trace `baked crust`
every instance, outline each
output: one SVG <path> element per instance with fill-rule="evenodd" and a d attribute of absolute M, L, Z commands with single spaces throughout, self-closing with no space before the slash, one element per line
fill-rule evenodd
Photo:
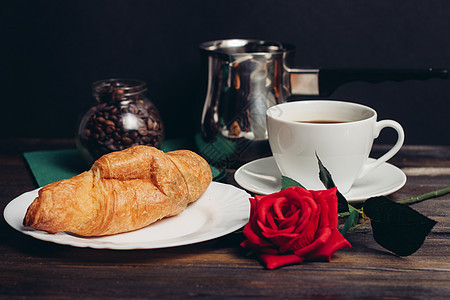
<path fill-rule="evenodd" d="M 153 147 L 145 146 L 135 146 L 122 151 L 109 153 L 98 159 L 89 170 L 71 178 L 52 183 L 42 188 L 37 197 L 28 208 L 23 221 L 24 226 L 53 233 L 64 231 L 83 236 L 102 236 L 131 231 L 142 228 L 165 217 L 177 215 L 183 211 L 189 203 L 197 200 L 206 190 L 212 179 L 211 169 L 204 159 L 192 151 L 183 150 L 165 153 Z"/>

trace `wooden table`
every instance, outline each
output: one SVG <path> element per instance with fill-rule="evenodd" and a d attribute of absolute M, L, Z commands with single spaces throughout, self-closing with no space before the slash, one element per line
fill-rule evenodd
<path fill-rule="evenodd" d="M 419 250 L 409 257 L 398 257 L 381 248 L 372 238 L 370 226 L 359 228 L 346 235 L 353 247 L 335 252 L 331 262 L 312 262 L 271 270 L 264 269 L 260 263 L 239 246 L 244 237 L 239 231 L 217 239 L 192 245 L 165 249 L 149 250 L 99 250 L 59 245 L 34 239 L 12 229 L 2 217 L 0 224 L 0 298 L 86 298 L 185 298 L 189 297 L 214 298 L 264 298 L 268 299 L 341 298 L 409 298 L 443 299 L 450 296 L 450 194 L 413 205 L 415 209 L 438 222 Z M 438 146 L 404 146 L 400 153 L 390 162 L 401 168 L 408 176 L 407 185 L 391 196 L 394 201 L 450 185 L 450 147 Z M 2 211 L 10 200 L 23 193 L 36 187 L 33 177 L 22 156 L 23 151 L 73 147 L 72 141 L 50 141 L 36 139 L 32 140 L 0 140 L 0 207 Z M 383 146 L 376 149 L 382 151 Z M 233 183 L 231 174 L 229 180 Z"/>

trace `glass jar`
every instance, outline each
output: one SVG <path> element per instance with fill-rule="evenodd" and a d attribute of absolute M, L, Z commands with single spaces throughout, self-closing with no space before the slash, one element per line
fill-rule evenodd
<path fill-rule="evenodd" d="M 83 155 L 90 164 L 104 154 L 114 151 L 118 151 L 136 145 L 147 145 L 159 148 L 163 142 L 164 134 L 163 124 L 156 106 L 144 95 L 147 89 L 145 83 L 139 80 L 123 79 L 108 79 L 94 82 L 92 88 L 95 101 L 88 110 L 82 117 L 79 124 L 77 134 L 77 146 Z"/>

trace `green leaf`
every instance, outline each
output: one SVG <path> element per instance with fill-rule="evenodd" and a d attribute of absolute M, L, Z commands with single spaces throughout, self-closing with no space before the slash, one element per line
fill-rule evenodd
<path fill-rule="evenodd" d="M 293 187 L 300 187 L 304 188 L 301 184 L 294 180 L 288 177 L 284 176 L 282 176 L 282 180 L 281 181 L 282 185 L 281 190 L 288 189 L 286 188 Z"/>
<path fill-rule="evenodd" d="M 363 205 L 364 213 L 370 218 L 375 241 L 382 246 L 400 256 L 407 256 L 413 253 L 419 249 L 423 243 L 426 237 L 437 222 L 423 215 L 406 205 L 393 202 L 385 197 L 375 197 L 365 201 Z"/>
<path fill-rule="evenodd" d="M 321 181 L 327 189 L 328 189 L 332 188 L 336 186 L 329 171 L 327 170 L 321 161 L 319 157 L 316 152 L 317 161 L 318 159 L 319 169 L 319 177 Z"/>
<path fill-rule="evenodd" d="M 347 219 L 344 224 L 343 228 L 340 231 L 340 233 L 344 236 L 348 231 L 349 230 L 355 227 L 356 227 L 357 224 L 359 219 L 359 211 L 351 207 L 349 215 Z"/>
<path fill-rule="evenodd" d="M 330 189 L 336 186 L 329 171 L 328 171 L 322 163 L 319 157 L 316 152 L 317 161 L 318 159 L 319 169 L 319 178 L 324 185 L 327 189 Z M 341 194 L 339 190 L 338 189 L 336 193 L 338 200 L 338 212 L 341 213 L 345 212 L 349 212 L 348 203 L 345 197 Z"/>
<path fill-rule="evenodd" d="M 340 193 L 338 189 L 337 188 L 336 193 L 338 200 L 338 212 L 340 213 L 345 212 L 349 212 L 348 203 L 345 197 Z"/>

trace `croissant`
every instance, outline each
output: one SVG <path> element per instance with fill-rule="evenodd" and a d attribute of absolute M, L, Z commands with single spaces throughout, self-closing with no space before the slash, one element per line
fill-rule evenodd
<path fill-rule="evenodd" d="M 91 169 L 71 178 L 52 183 L 39 190 L 38 196 L 28 208 L 23 221 L 24 226 L 52 233 L 64 231 L 83 236 L 102 236 L 137 230 L 165 217 L 174 216 L 184 211 L 188 204 L 197 200 L 207 189 L 212 179 L 211 169 L 206 161 L 194 152 L 187 150 L 181 150 L 165 153 L 153 147 L 147 146 L 135 146 L 124 150 L 107 154 L 101 157 L 92 165 Z"/>

